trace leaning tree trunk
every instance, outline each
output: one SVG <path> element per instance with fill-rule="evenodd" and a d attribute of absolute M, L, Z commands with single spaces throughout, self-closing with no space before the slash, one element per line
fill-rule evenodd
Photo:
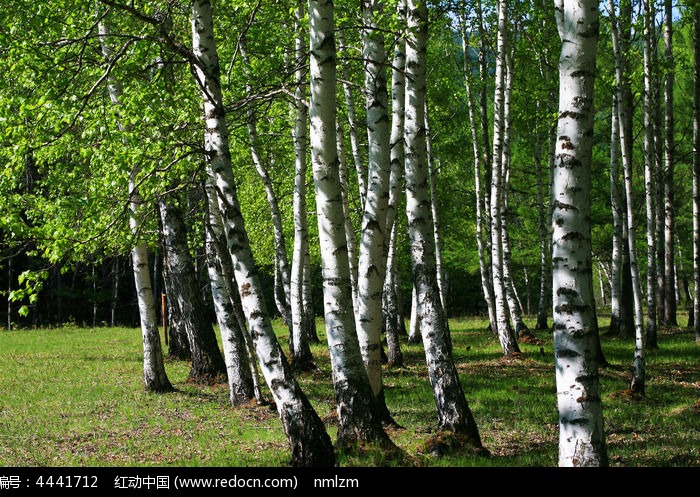
<path fill-rule="evenodd" d="M 421 332 L 429 374 L 439 420 L 439 430 L 458 433 L 466 438 L 468 444 L 478 448 L 482 447 L 479 431 L 464 394 L 457 371 L 448 346 L 444 312 L 440 300 L 435 267 L 435 247 L 429 198 L 424 127 L 425 123 L 426 73 L 426 45 L 428 26 L 427 4 L 423 1 L 407 0 L 406 70 L 405 141 L 406 152 L 405 169 L 406 211 L 410 236 L 410 248 L 413 266 L 413 278 L 417 296 L 417 313 L 421 322 Z"/>
<path fill-rule="evenodd" d="M 161 198 L 158 203 L 162 222 L 164 254 L 164 262 L 167 267 L 167 274 L 171 281 L 171 288 L 175 293 L 170 295 L 170 301 L 177 298 L 177 305 L 180 311 L 184 329 L 188 338 L 191 355 L 191 364 L 189 378 L 197 383 L 210 384 L 218 383 L 227 375 L 225 360 L 221 353 L 213 326 L 205 312 L 204 301 L 195 281 L 194 265 L 187 241 L 185 224 L 181 210 L 169 199 Z"/>
<path fill-rule="evenodd" d="M 132 250 L 132 262 L 142 334 L 143 352 L 143 369 L 145 390 L 155 392 L 168 392 L 174 390 L 165 372 L 161 342 L 157 326 L 155 306 L 148 261 L 148 248 L 145 242 L 139 240 L 143 200 L 136 185 L 139 169 L 135 166 L 130 173 L 129 184 L 129 199 L 130 217 L 129 221 L 131 232 L 138 239 Z M 109 29 L 104 20 L 98 24 L 101 46 L 104 57 L 111 65 L 113 57 L 113 50 L 109 43 Z M 121 84 L 113 77 L 108 78 L 108 89 L 111 101 L 114 106 L 119 106 L 122 93 Z"/>
<path fill-rule="evenodd" d="M 348 255 L 336 135 L 336 53 L 334 37 L 334 5 L 328 0 L 309 0 L 309 9 L 311 62 L 310 67 L 311 93 L 309 114 L 310 118 L 310 139 L 319 239 L 321 252 L 326 333 L 331 359 L 338 418 L 338 443 L 341 447 L 359 442 L 390 442 L 374 412 L 372 392 L 364 364 L 356 331 L 349 259 Z"/>
<path fill-rule="evenodd" d="M 559 466 L 608 466 L 596 349 L 597 333 L 595 306 L 593 294 L 590 215 L 591 207 L 591 175 L 596 53 L 599 25 L 596 1 L 558 0 L 555 5 L 557 24 L 562 45 L 559 63 L 560 77 L 559 112 L 555 169 L 553 182 L 552 251 L 553 277 L 553 323 L 559 424 Z"/>
<path fill-rule="evenodd" d="M 253 344 L 245 328 L 245 322 L 237 314 L 234 304 L 233 271 L 226 246 L 213 177 L 208 176 L 205 188 L 207 208 L 205 222 L 205 250 L 212 298 L 219 327 L 226 365 L 229 388 L 229 400 L 232 405 L 242 404 L 255 398 L 262 403 L 262 396 L 259 385 L 254 351 L 248 346 Z"/>
<path fill-rule="evenodd" d="M 226 115 L 220 83 L 220 69 L 214 33 L 212 8 L 209 0 L 195 0 L 192 4 L 192 27 L 193 53 L 192 68 L 202 94 L 204 117 L 206 124 L 204 141 L 208 171 L 214 178 L 218 205 L 221 212 L 228 249 L 233 260 L 234 274 L 249 330 L 254 342 L 259 363 L 268 386 L 274 398 L 292 453 L 291 465 L 296 466 L 334 466 L 335 458 L 332 443 L 323 423 L 294 377 L 273 329 L 265 303 L 263 291 L 239 204 L 229 148 Z"/>

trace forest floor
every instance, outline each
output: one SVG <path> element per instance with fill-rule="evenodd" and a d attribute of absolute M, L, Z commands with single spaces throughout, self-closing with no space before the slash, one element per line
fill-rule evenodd
<path fill-rule="evenodd" d="M 176 390 L 168 394 L 148 394 L 143 389 L 140 329 L 66 327 L 53 329 L 0 331 L 0 467 L 152 467 L 288 467 L 290 450 L 279 419 L 264 385 L 265 402 L 235 407 L 228 405 L 228 384 L 198 385 L 188 380 L 189 364 L 181 361 L 166 361 L 166 371 Z M 447 445 L 434 451 L 437 417 L 422 346 L 402 340 L 403 365 L 382 370 L 386 402 L 397 426 L 386 429 L 392 440 L 409 458 L 397 460 L 376 449 L 338 455 L 338 467 L 386 467 L 412 465 L 424 467 L 556 467 L 558 455 L 558 421 L 551 331 L 532 330 L 536 339 L 530 343 L 520 342 L 521 354 L 504 358 L 498 341 L 480 318 L 457 318 L 450 321 L 454 360 L 486 454 Z M 601 317 L 602 349 L 609 364 L 600 371 L 607 449 L 611 467 L 700 467 L 700 349 L 690 329 L 680 327 L 659 330 L 659 349 L 644 351 L 647 376 L 645 396 L 631 395 L 628 389 L 635 342 L 605 335 Z M 319 343 L 312 345 L 316 370 L 296 376 L 334 441 L 336 422 L 332 376 L 322 321 L 318 320 Z M 274 323 L 283 348 L 287 349 L 286 329 L 278 322 Z"/>

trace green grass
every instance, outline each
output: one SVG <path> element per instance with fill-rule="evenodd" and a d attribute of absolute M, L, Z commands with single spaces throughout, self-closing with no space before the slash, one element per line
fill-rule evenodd
<path fill-rule="evenodd" d="M 64 328 L 0 332 L 0 467 L 47 466 L 74 467 L 176 466 L 283 467 L 289 463 L 289 448 L 274 407 L 254 404 L 234 408 L 228 404 L 228 385 L 202 386 L 188 382 L 189 365 L 182 362 L 166 362 L 166 370 L 177 391 L 167 394 L 150 394 L 143 390 L 140 329 L 119 328 Z M 405 367 L 383 371 L 387 404 L 400 427 L 388 430 L 392 440 L 421 466 L 472 467 L 552 467 L 557 465 L 557 418 L 552 344 L 549 332 L 535 332 L 543 345 L 521 344 L 522 357 L 504 360 L 498 341 L 486 328 L 486 322 L 471 318 L 451 320 L 455 359 L 467 399 L 490 457 L 479 456 L 463 450 L 436 458 L 424 447 L 437 428 L 435 406 L 427 378 L 422 347 L 402 342 Z M 634 343 L 603 336 L 603 349 L 610 365 L 600 371 L 607 443 L 611 467 L 700 467 L 700 349 L 690 331 L 676 328 L 659 331 L 659 350 L 646 351 L 647 393 L 642 399 L 627 394 Z M 312 347 L 319 371 L 299 375 L 297 379 L 335 439 L 334 401 L 327 347 L 323 342 Z M 340 466 L 400 465 L 379 452 L 367 451 L 356 455 L 339 454 Z M 283 347 L 287 346 L 284 328 L 276 323 Z M 319 321 L 319 331 L 323 341 L 323 326 Z"/>

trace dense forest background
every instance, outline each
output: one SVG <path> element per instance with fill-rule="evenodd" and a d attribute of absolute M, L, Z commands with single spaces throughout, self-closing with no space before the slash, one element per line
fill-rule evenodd
<path fill-rule="evenodd" d="M 91 2 L 54 1 L 35 4 L 12 0 L 1 8 L 5 13 L 0 31 L 0 157 L 4 164 L 0 180 L 0 290 L 7 303 L 0 316 L 6 328 L 56 326 L 69 323 L 93 326 L 140 323 L 129 252 L 136 238 L 128 229 L 128 163 L 140 163 L 139 186 L 146 208 L 138 238 L 148 242 L 155 294 L 163 293 L 162 248 L 156 199 L 166 191 L 175 193 L 185 215 L 189 245 L 195 261 L 197 282 L 215 321 L 204 256 L 201 132 L 197 89 L 182 58 L 134 14 L 112 15 L 112 33 L 118 33 L 119 60 L 106 67 L 95 31 L 97 15 Z M 429 3 L 428 82 L 428 132 L 447 309 L 449 316 L 484 314 L 486 310 L 480 280 L 475 231 L 476 203 L 471 128 L 482 125 L 469 120 L 465 76 L 488 101 L 481 109 L 492 109 L 496 47 L 496 3 L 486 0 Z M 270 308 L 274 311 L 275 241 L 266 193 L 252 156 L 246 123 L 251 109 L 258 124 L 259 149 L 279 202 L 289 252 L 294 238 L 292 207 L 294 160 L 289 103 L 294 86 L 292 2 L 226 2 L 214 2 L 224 92 L 229 118 L 232 156 L 242 209 Z M 547 209 L 549 131 L 556 122 L 557 68 L 559 41 L 550 3 L 539 0 L 509 4 L 511 73 L 510 158 L 507 210 L 513 282 L 525 314 L 536 314 L 541 280 L 540 214 Z M 674 4 L 672 56 L 664 52 L 663 4 L 659 2 L 653 41 L 658 59 L 654 66 L 655 89 L 662 95 L 667 74 L 672 73 L 673 160 L 672 209 L 675 214 L 675 269 L 679 310 L 692 308 L 692 273 L 693 35 L 687 5 Z M 596 114 L 592 182 L 593 269 L 599 315 L 609 306 L 613 233 L 611 209 L 611 112 L 616 85 L 609 6 L 602 3 L 595 101 Z M 339 77 L 338 119 L 346 129 L 344 144 L 346 160 L 366 163 L 366 136 L 362 82 L 361 20 L 357 2 L 337 1 L 336 8 Z M 643 157 L 643 55 L 642 2 L 620 2 L 630 7 L 628 59 L 634 136 L 633 163 L 636 219 L 645 220 Z M 187 8 L 177 2 L 131 2 L 134 11 L 154 17 L 167 12 L 174 39 L 187 40 Z M 405 217 L 400 209 L 397 254 L 404 317 L 410 315 L 412 282 Z M 322 315 L 320 260 L 315 223 L 310 222 L 310 252 L 316 313 Z M 349 209 L 358 237 L 362 211 L 355 168 L 349 165 Z M 127 96 L 118 115 L 111 108 L 105 77 L 117 74 Z M 391 34 L 393 2 L 388 2 L 382 24 Z M 313 188 L 308 188 L 308 212 L 314 213 Z M 646 237 L 638 235 L 639 254 L 646 252 Z M 248 56 L 242 58 L 238 44 L 245 38 Z M 646 275 L 646 257 L 639 256 L 640 272 Z M 655 119 L 663 123 L 664 109 L 660 104 Z M 126 133 L 114 137 L 118 119 Z M 470 45 L 463 46 L 462 25 Z M 492 115 L 478 116 L 487 123 Z"/>

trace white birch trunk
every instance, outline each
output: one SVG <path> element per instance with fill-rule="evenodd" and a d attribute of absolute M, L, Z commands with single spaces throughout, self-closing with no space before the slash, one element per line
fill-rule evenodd
<path fill-rule="evenodd" d="M 655 14 L 652 0 L 644 0 L 644 131 L 644 169 L 646 204 L 647 230 L 647 321 L 647 336 L 656 337 L 657 315 L 656 302 L 657 298 L 656 243 L 656 219 L 657 209 L 656 205 L 655 164 L 655 141 L 653 125 L 653 112 L 652 89 L 653 81 L 652 50 L 651 45 L 655 39 Z"/>
<path fill-rule="evenodd" d="M 259 385 L 257 363 L 251 337 L 245 327 L 245 322 L 239 322 L 235 313 L 233 297 L 233 271 L 230 263 L 231 259 L 226 248 L 224 232 L 218 205 L 214 178 L 208 175 L 206 184 L 207 206 L 205 225 L 205 246 L 210 287 L 226 364 L 229 389 L 229 402 L 234 406 L 255 398 L 262 403 L 262 395 Z"/>
<path fill-rule="evenodd" d="M 638 267 L 636 243 L 636 228 L 634 216 L 634 210 L 632 180 L 633 173 L 632 158 L 632 138 L 628 135 L 631 131 L 628 126 L 629 118 L 627 105 L 622 104 L 625 100 L 624 95 L 627 83 L 625 77 L 626 57 L 620 46 L 618 32 L 613 23 L 613 49 L 616 61 L 616 79 L 618 103 L 619 135 L 621 146 L 626 206 L 627 235 L 629 259 L 631 272 L 634 307 L 635 347 L 631 387 L 633 391 L 643 394 L 645 387 L 645 371 L 643 347 L 644 330 L 643 301 L 640 272 Z"/>
<path fill-rule="evenodd" d="M 218 203 L 221 212 L 228 249 L 233 260 L 234 275 L 260 366 L 273 397 L 286 434 L 291 446 L 293 466 L 312 466 L 333 465 L 335 460 L 332 443 L 323 423 L 296 382 L 275 334 L 265 305 L 263 293 L 240 208 L 230 157 L 226 116 L 220 84 L 220 68 L 214 34 L 212 8 L 209 0 L 195 0 L 192 4 L 192 37 L 194 53 L 197 62 L 193 67 L 202 96 L 205 127 L 204 140 L 208 172 L 214 176 Z"/>
<path fill-rule="evenodd" d="M 597 327 L 593 294 L 590 215 L 591 205 L 590 187 L 592 154 L 593 96 L 599 23 L 596 1 L 557 0 L 554 7 L 562 46 L 559 64 L 560 78 L 559 111 L 555 169 L 553 183 L 552 250 L 553 272 L 553 323 L 556 369 L 557 402 L 559 415 L 559 466 L 607 466 L 608 462 L 604 431 L 597 359 Z"/>
<path fill-rule="evenodd" d="M 439 158 L 435 159 L 432 150 L 432 141 L 430 131 L 430 121 L 428 111 L 427 100 L 424 109 L 425 117 L 426 153 L 426 160 L 428 168 L 428 178 L 431 208 L 431 212 L 433 219 L 433 231 L 435 243 L 436 273 L 440 298 L 445 314 L 448 333 L 448 339 L 451 344 L 451 339 L 449 335 L 449 325 L 445 284 L 445 277 L 442 262 L 442 242 L 440 234 L 440 226 L 437 208 L 437 193 L 435 183 L 435 176 L 439 173 Z M 437 168 L 434 167 L 434 161 L 438 164 Z"/>
<path fill-rule="evenodd" d="M 342 208 L 344 219 L 345 238 L 346 238 L 352 294 L 353 307 L 355 316 L 359 313 L 358 290 L 357 244 L 355 231 L 353 226 L 349 203 L 349 183 L 347 165 L 345 157 L 345 146 L 344 133 L 342 124 L 339 121 L 336 125 L 336 135 L 338 159 L 339 175 L 341 194 Z"/>
<path fill-rule="evenodd" d="M 143 201 L 136 186 L 139 168 L 135 165 L 130 174 L 129 183 L 129 202 L 130 214 L 129 223 L 132 234 L 136 237 L 137 241 L 132 250 L 132 262 L 142 333 L 143 353 L 143 369 L 145 390 L 156 392 L 167 392 L 173 390 L 164 367 L 163 354 L 157 323 L 154 298 L 148 261 L 148 248 L 145 242 L 138 241 L 140 234 L 140 221 L 139 216 L 143 214 L 141 208 Z M 103 21 L 97 24 L 103 55 L 108 62 L 112 63 L 113 51 L 109 43 L 110 32 L 107 24 Z M 110 76 L 108 83 L 108 89 L 111 101 L 114 106 L 119 106 L 122 93 L 121 85 L 117 80 Z"/>
<path fill-rule="evenodd" d="M 342 62 L 339 65 L 341 73 L 341 81 L 346 102 L 348 123 L 351 148 L 351 152 L 357 176 L 360 204 L 363 208 L 366 200 L 367 186 L 367 169 L 363 162 L 359 141 L 358 132 L 358 120 L 356 116 L 355 100 L 350 79 L 350 74 L 346 64 Z M 336 35 L 338 46 L 338 50 L 341 52 L 346 50 L 343 33 L 340 29 Z"/>
<path fill-rule="evenodd" d="M 693 204 L 692 208 L 693 214 L 693 281 L 694 285 L 693 296 L 694 335 L 696 344 L 700 342 L 700 4 L 696 4 L 693 8 L 693 34 L 694 59 L 693 130 L 693 185 L 692 190 Z"/>
<path fill-rule="evenodd" d="M 664 32 L 665 64 L 666 68 L 664 86 L 665 113 L 664 132 L 664 192 L 665 232 L 665 325 L 670 326 L 677 326 L 677 310 L 674 235 L 675 237 L 674 174 L 675 148 L 674 137 L 674 79 L 673 34 L 673 6 L 671 0 L 664 0 Z"/>
<path fill-rule="evenodd" d="M 390 163 L 389 197 L 387 209 L 386 232 L 390 234 L 385 282 L 384 283 L 385 331 L 387 338 L 388 367 L 402 365 L 403 361 L 398 338 L 403 320 L 400 310 L 397 291 L 398 282 L 397 278 L 396 239 L 398 235 L 398 222 L 397 217 L 399 206 L 399 198 L 403 189 L 404 160 L 405 160 L 403 135 L 404 131 L 405 79 L 404 75 L 405 65 L 405 40 L 402 28 L 395 38 L 394 50 L 391 67 L 392 87 L 391 93 L 392 103 L 391 110 Z M 406 9 L 405 0 L 400 0 L 397 6 L 397 16 L 400 22 L 405 22 Z"/>
<path fill-rule="evenodd" d="M 538 298 L 537 320 L 535 330 L 549 330 L 547 315 L 548 317 L 547 305 L 549 301 L 548 295 L 550 286 L 551 274 L 550 266 L 551 250 L 547 224 L 551 217 L 551 197 L 552 175 L 554 160 L 554 147 L 556 143 L 556 126 L 550 126 L 547 135 L 547 169 L 550 173 L 546 175 L 547 181 L 543 181 L 542 160 L 541 156 L 536 158 L 537 174 L 537 186 L 540 246 L 540 280 Z M 547 192 L 545 197 L 545 187 Z"/>
<path fill-rule="evenodd" d="M 365 63 L 366 113 L 369 149 L 368 179 L 364 207 L 358 265 L 358 311 L 356 315 L 356 327 L 361 350 L 373 394 L 381 411 L 386 411 L 382 380 L 381 336 L 382 328 L 382 304 L 383 286 L 386 273 L 388 241 L 386 227 L 391 165 L 390 160 L 390 131 L 384 38 L 375 21 L 375 17 L 382 14 L 382 3 L 377 0 L 363 0 L 362 7 L 364 25 L 363 34 L 363 56 Z"/>
<path fill-rule="evenodd" d="M 503 284 L 513 331 L 514 352 L 520 352 L 517 342 L 518 337 L 525 334 L 529 331 L 522 318 L 522 308 L 512 278 L 512 260 L 507 218 L 508 214 L 508 198 L 510 174 L 510 146 L 511 124 L 511 106 L 513 67 L 511 48 L 505 42 L 503 97 L 503 120 L 501 160 L 502 183 L 501 188 L 502 201 L 501 206 L 501 229 Z"/>
<path fill-rule="evenodd" d="M 495 81 L 493 147 L 490 208 L 491 220 L 491 268 L 493 284 L 496 319 L 496 330 L 501 346 L 503 354 L 507 356 L 519 351 L 509 320 L 509 314 L 503 270 L 502 213 L 504 206 L 503 164 L 502 159 L 505 127 L 505 102 L 506 52 L 507 48 L 506 29 L 507 0 L 498 0 L 498 40 Z"/>
<path fill-rule="evenodd" d="M 373 396 L 364 364 L 356 331 L 348 250 L 336 138 L 336 54 L 334 36 L 334 8 L 331 0 L 309 0 L 310 44 L 311 61 L 310 66 L 311 95 L 309 112 L 310 120 L 310 142 L 316 200 L 316 208 L 322 264 L 325 324 L 332 365 L 338 417 L 338 444 L 343 445 L 356 442 L 388 439 L 372 409 Z"/>
<path fill-rule="evenodd" d="M 295 169 L 293 203 L 294 223 L 294 236 L 290 283 L 290 295 L 292 330 L 290 338 L 291 359 L 294 368 L 303 370 L 313 365 L 306 320 L 314 320 L 314 314 L 308 315 L 304 306 L 304 282 L 305 258 L 308 248 L 308 229 L 306 205 L 307 137 L 308 115 L 305 74 L 304 68 L 307 58 L 306 45 L 303 34 L 302 23 L 304 16 L 305 2 L 300 0 L 295 11 L 295 80 L 295 100 L 293 104 L 295 124 L 293 131 L 295 162 Z"/>
<path fill-rule="evenodd" d="M 398 282 L 396 276 L 397 270 L 395 261 L 396 247 L 396 240 L 398 224 L 394 223 L 390 236 L 387 261 L 387 269 L 383 291 L 383 305 L 384 327 L 387 343 L 387 368 L 400 367 L 404 365 L 399 336 L 400 332 L 400 319 L 402 322 L 403 318 L 399 310 L 398 295 L 396 289 Z"/>
<path fill-rule="evenodd" d="M 468 38 L 466 30 L 466 21 L 462 20 L 460 25 L 463 51 L 465 85 L 470 124 L 474 161 L 474 173 L 476 206 L 475 217 L 476 238 L 482 290 L 487 309 L 490 325 L 495 327 L 496 317 L 494 302 L 493 284 L 486 254 L 484 235 L 484 219 L 485 215 L 484 196 L 482 185 L 483 153 L 480 148 L 481 140 L 478 133 L 479 128 L 475 108 L 471 77 L 472 70 L 469 64 L 468 52 L 469 48 Z"/>
<path fill-rule="evenodd" d="M 611 117 L 610 164 L 610 193 L 613 231 L 612 238 L 610 293 L 611 319 L 609 329 L 611 333 L 618 334 L 622 318 L 621 312 L 622 280 L 623 239 L 622 202 L 620 188 L 620 150 L 618 104 L 618 95 L 614 93 Z"/>
<path fill-rule="evenodd" d="M 426 157 L 425 130 L 426 68 L 426 45 L 428 30 L 427 4 L 420 0 L 408 0 L 406 48 L 405 129 L 404 133 L 406 152 L 405 162 L 406 200 L 406 211 L 409 229 L 414 285 L 417 296 L 417 311 L 429 374 L 439 420 L 439 429 L 464 434 L 472 445 L 481 448 L 481 442 L 478 430 L 468 405 L 448 346 L 444 312 L 439 297 L 435 266 L 435 247 L 429 198 Z"/>
<path fill-rule="evenodd" d="M 309 340 L 319 344 L 320 341 L 317 332 L 315 302 L 313 292 L 314 285 L 312 279 L 312 272 L 310 259 L 309 244 L 307 243 L 304 258 L 304 265 L 302 289 L 302 293 L 304 312 L 306 319 L 306 333 Z"/>
<path fill-rule="evenodd" d="M 409 322 L 408 339 L 409 343 L 415 344 L 420 343 L 422 339 L 421 334 L 421 329 L 418 312 L 418 304 L 416 287 L 413 284 L 411 295 L 411 309 Z"/>
<path fill-rule="evenodd" d="M 490 35 L 486 33 L 484 25 L 482 0 L 476 0 L 477 31 L 480 42 L 479 59 L 480 76 L 479 103 L 479 109 L 482 146 L 483 160 L 482 159 L 484 177 L 483 200 L 484 204 L 483 217 L 483 226 L 488 230 L 491 226 L 491 195 L 490 190 L 492 170 L 492 148 L 490 139 L 489 106 L 489 85 L 487 81 L 490 75 L 490 56 L 491 50 L 488 39 Z M 485 236 L 485 251 L 489 257 L 488 268 L 491 291 L 494 320 L 491 324 L 492 330 L 497 335 L 496 312 L 496 300 L 493 291 L 493 277 L 491 267 L 491 236 Z"/>

